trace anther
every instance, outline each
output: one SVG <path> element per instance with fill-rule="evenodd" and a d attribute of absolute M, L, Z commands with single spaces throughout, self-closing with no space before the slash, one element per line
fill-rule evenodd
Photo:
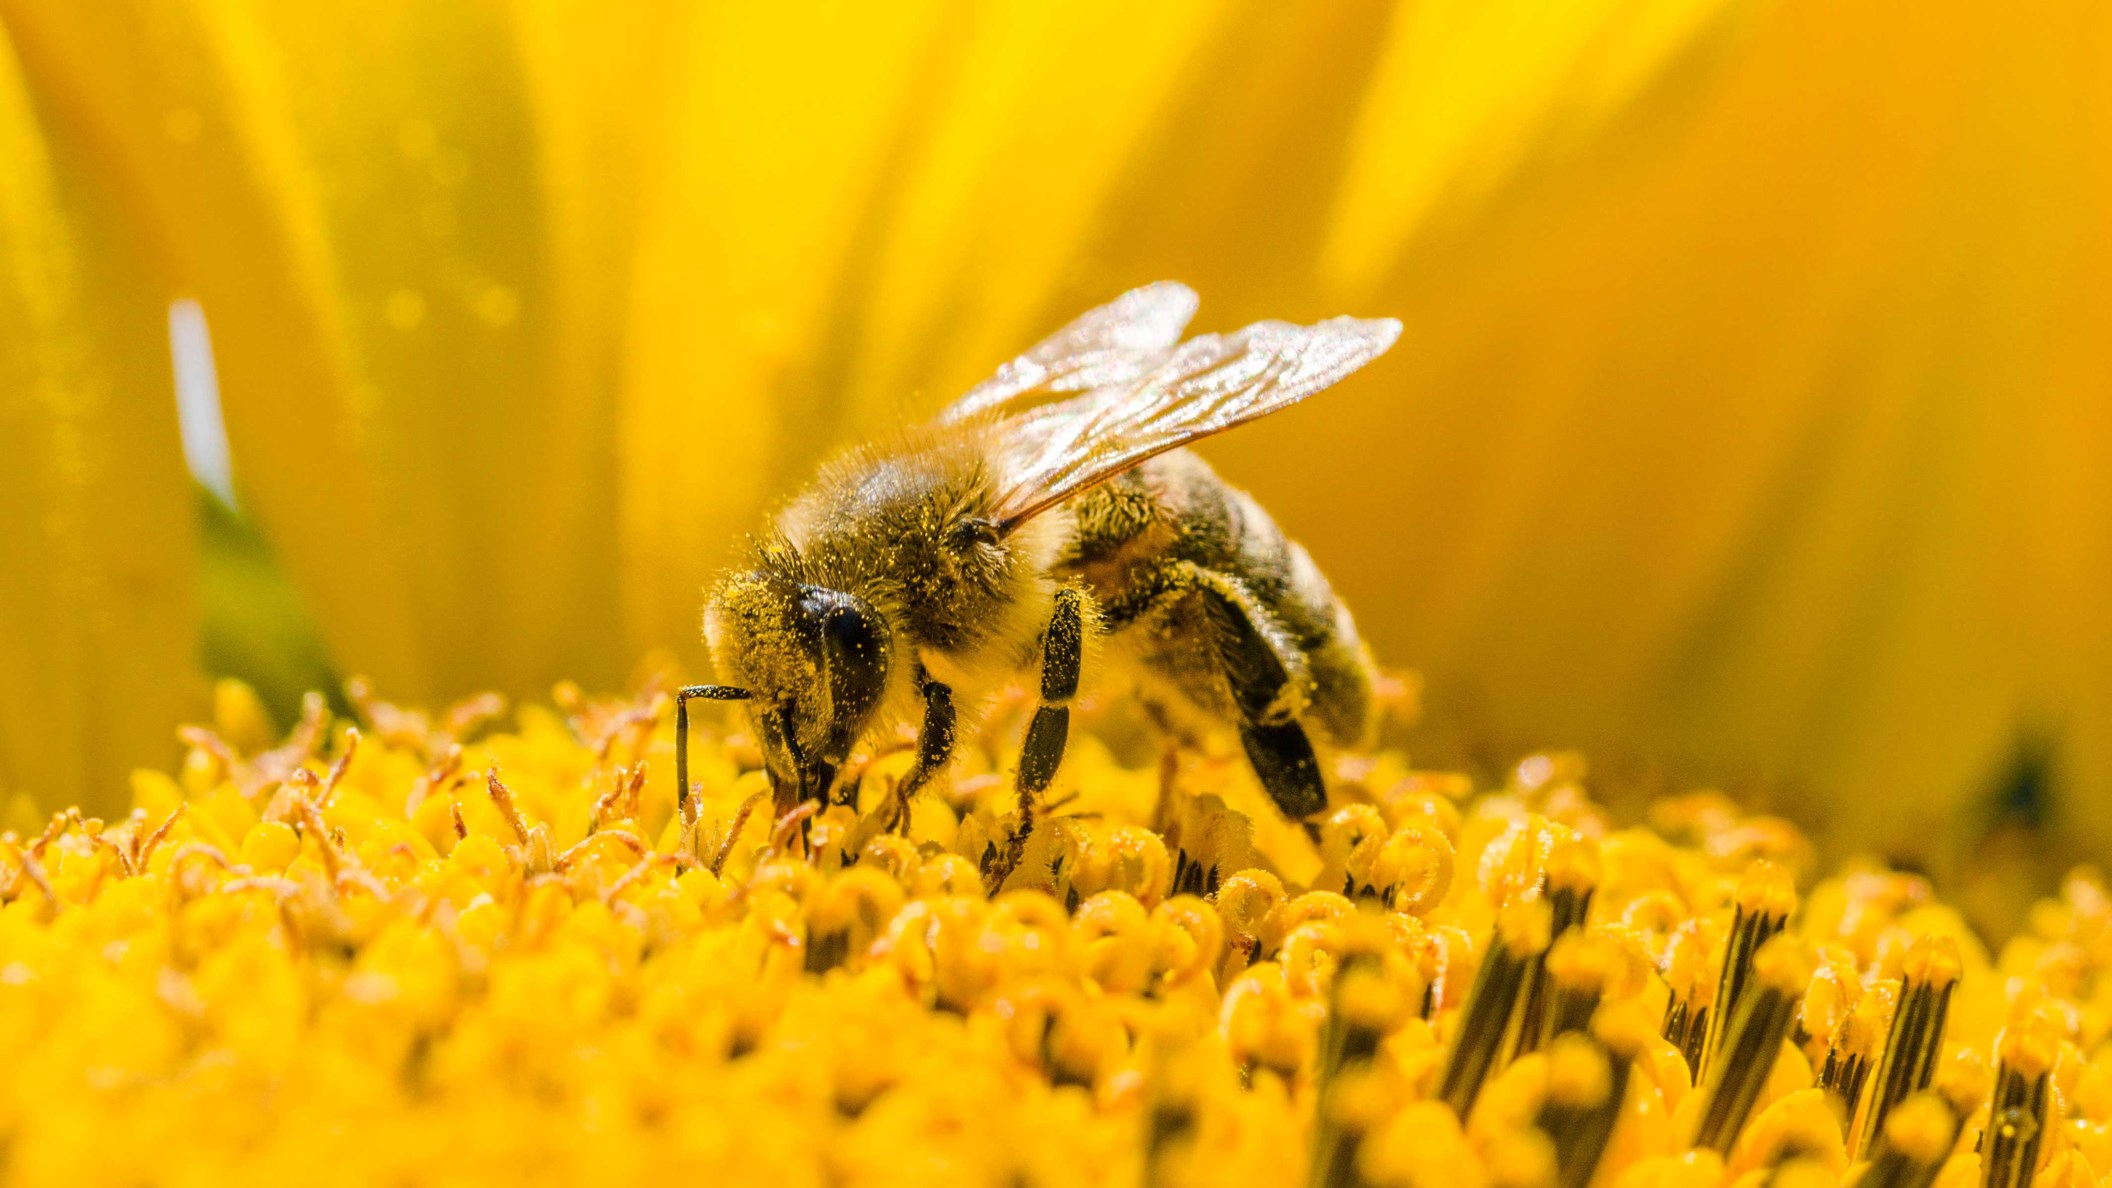
<path fill-rule="evenodd" d="M 1980 1141 L 1984 1188 L 2023 1188 L 2032 1182 L 2051 1117 L 2050 1074 L 2059 1051 L 2060 1031 L 2046 1014 L 2034 1011 L 2008 1026 L 1997 1045 L 2000 1061 L 1988 1106 L 1987 1125 Z"/>
<path fill-rule="evenodd" d="M 1940 1171 L 1955 1141 L 1960 1121 L 1946 1101 L 1936 1092 L 1920 1092 L 1903 1099 L 1888 1114 L 1858 1188 L 1929 1188 Z"/>
<path fill-rule="evenodd" d="M 1821 1066 L 1831 1052 L 1833 1042 L 1862 992 L 1854 955 L 1841 946 L 1833 945 L 1821 949 L 1813 978 L 1802 998 L 1792 1039 L 1816 1067 Z"/>
<path fill-rule="evenodd" d="M 1406 963 L 1388 963 L 1374 930 L 1351 927 L 1332 986 L 1329 1015 L 1322 1042 L 1310 1182 L 1315 1185 L 1355 1184 L 1358 1150 L 1370 1121 L 1369 1111 L 1353 1108 L 1360 1091 L 1373 1089 L 1374 1060 L 1386 1035 L 1409 1019 L 1420 996 L 1420 987 L 1405 984 Z"/>
<path fill-rule="evenodd" d="M 1887 1112 L 1910 1095 L 1929 1087 L 1934 1076 L 1953 989 L 1963 970 L 1955 943 L 1943 937 L 1920 937 L 1905 955 L 1900 995 L 1869 1093 L 1862 1100 L 1850 1138 L 1850 1157 L 1873 1146 L 1885 1123 Z"/>
<path fill-rule="evenodd" d="M 1458 1019 L 1458 1030 L 1440 1082 L 1439 1098 L 1451 1106 L 1462 1120 L 1467 1118 L 1485 1080 L 1497 1058 L 1531 963 L 1546 950 L 1550 937 L 1550 910 L 1544 899 L 1518 901 L 1498 913 L 1492 940 Z"/>
<path fill-rule="evenodd" d="M 1811 959 L 1802 942 L 1794 936 L 1775 936 L 1749 958 L 1749 979 L 1722 1032 L 1722 1047 L 1710 1061 L 1702 1088 L 1706 1095 L 1692 1145 L 1728 1154 L 1749 1116 L 1789 1034 L 1799 998 L 1811 974 Z"/>
<path fill-rule="evenodd" d="M 1890 1027 L 1898 992 L 1898 982 L 1882 981 L 1865 988 L 1836 1029 L 1816 1082 L 1835 1103 L 1843 1120 L 1854 1120 L 1868 1076 L 1879 1060 Z"/>
<path fill-rule="evenodd" d="M 1720 971 L 1696 1078 L 1707 1080 L 1753 978 L 1753 960 L 1768 940 L 1783 930 L 1797 902 L 1789 872 L 1764 860 L 1749 865 L 1734 896 L 1735 912 Z"/>
<path fill-rule="evenodd" d="M 1547 1047 L 1548 1073 L 1546 1095 L 1535 1123 L 1554 1145 L 1558 1188 L 1582 1188 L 1591 1181 L 1616 1123 L 1629 1072 L 1630 1059 L 1609 1050 L 1599 1039 L 1578 1030 L 1556 1035 Z"/>
<path fill-rule="evenodd" d="M 1543 868 L 1542 894 L 1550 908 L 1550 935 L 1558 940 L 1583 926 L 1591 898 L 1600 879 L 1601 862 L 1596 841 L 1570 835 L 1553 843 Z M 1526 973 L 1514 1054 L 1521 1055 L 1539 1048 L 1557 1032 L 1550 1028 L 1547 1016 L 1550 987 L 1545 954 L 1532 960 Z"/>
<path fill-rule="evenodd" d="M 1698 1072 L 1715 994 L 1716 981 L 1708 976 L 1707 959 L 1710 946 L 1709 926 L 1703 920 L 1692 920 L 1681 926 L 1668 941 L 1659 970 L 1670 991 L 1661 1033 L 1683 1056 L 1690 1075 Z"/>

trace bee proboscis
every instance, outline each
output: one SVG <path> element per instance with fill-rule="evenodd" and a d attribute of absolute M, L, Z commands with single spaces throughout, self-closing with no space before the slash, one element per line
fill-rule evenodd
<path fill-rule="evenodd" d="M 1162 282 L 1134 290 L 1072 322 L 950 405 L 932 422 L 837 456 L 751 543 L 745 561 L 709 594 L 704 630 L 725 684 L 684 687 L 677 695 L 679 797 L 687 802 L 686 701 L 695 698 L 746 700 L 781 814 L 805 800 L 827 800 L 853 748 L 885 719 L 917 722 L 916 760 L 896 788 L 896 811 L 950 762 L 956 736 L 956 696 L 1031 674 L 1040 699 L 1026 733 L 1016 778 L 1023 798 L 1040 796 L 1063 759 L 1082 670 L 1096 653 L 1129 671 L 1149 705 L 1166 716 L 1234 727 L 1263 787 L 1285 815 L 1302 819 L 1326 806 L 1326 787 L 1312 737 L 1355 746 L 1371 731 L 1375 669 L 1350 617 L 1310 558 L 1249 495 L 1225 483 L 1185 445 L 1289 406 L 1340 381 L 1387 350 L 1399 335 L 1398 321 L 1335 318 L 1306 326 L 1271 321 L 1181 340 L 1197 299 L 1186 286 Z"/>

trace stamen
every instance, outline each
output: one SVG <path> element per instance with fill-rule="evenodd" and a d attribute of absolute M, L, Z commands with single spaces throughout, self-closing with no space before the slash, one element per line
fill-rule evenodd
<path fill-rule="evenodd" d="M 1567 1033 L 1587 1030 L 1621 958 L 1615 942 L 1597 933 L 1573 930 L 1558 937 L 1543 961 L 1550 989 L 1543 1033 L 1545 1041 Z"/>
<path fill-rule="evenodd" d="M 1989 1068 L 1986 1055 L 1976 1049 L 1965 1049 L 1955 1052 L 1939 1066 L 1933 1090 L 1945 1100 L 1955 1117 L 1962 1119 L 1969 1118 L 1988 1100 L 1992 1090 L 1993 1074 Z"/>
<path fill-rule="evenodd" d="M 1515 903 L 1498 912 L 1493 938 L 1458 1019 L 1458 1031 L 1440 1083 L 1439 1098 L 1451 1106 L 1462 1120 L 1466 1119 L 1499 1052 L 1531 962 L 1546 950 L 1550 937 L 1550 907 L 1544 900 L 1536 898 Z"/>
<path fill-rule="evenodd" d="M 1729 1162 L 1734 1169 L 1757 1168 L 1770 1169 L 1764 1182 L 1771 1188 L 1788 1183 L 1816 1183 L 1806 1170 L 1790 1174 L 1794 1169 L 1816 1167 L 1830 1170 L 1832 1174 L 1816 1182 L 1838 1187 L 1847 1162 L 1841 1139 L 1841 1124 L 1822 1092 L 1813 1087 L 1782 1093 L 1763 1108 L 1756 1108 L 1734 1143 Z"/>
<path fill-rule="evenodd" d="M 1811 975 L 1812 961 L 1803 942 L 1790 934 L 1771 938 L 1749 960 L 1749 975 L 1743 994 L 1722 1033 L 1722 1047 L 1710 1061 L 1704 1084 L 1705 1102 L 1692 1145 L 1728 1154 L 1745 1124 L 1789 1034 L 1799 998 Z"/>
<path fill-rule="evenodd" d="M 1659 972 L 1671 991 L 1661 1033 L 1684 1056 L 1690 1076 L 1698 1072 L 1717 983 L 1707 975 L 1707 956 L 1711 947 L 1708 926 L 1703 920 L 1692 920 L 1681 926 L 1668 942 Z"/>
<path fill-rule="evenodd" d="M 1905 955 L 1900 997 L 1869 1094 L 1863 1099 L 1849 1138 L 1850 1158 L 1874 1145 L 1890 1110 L 1910 1095 L 1929 1087 L 1935 1072 L 1952 991 L 1963 969 L 1955 943 L 1946 937 L 1919 937 Z"/>
<path fill-rule="evenodd" d="M 1266 870 L 1254 869 L 1240 872 L 1225 881 L 1217 894 L 1216 905 L 1229 937 L 1231 950 L 1242 955 L 1236 966 L 1241 969 L 1266 956 L 1281 936 L 1276 913 L 1287 897 L 1281 881 Z"/>
<path fill-rule="evenodd" d="M 496 767 L 489 767 L 487 771 L 487 790 L 490 797 L 519 842 L 525 844 L 529 841 L 530 831 L 508 787 L 501 781 Z"/>
<path fill-rule="evenodd" d="M 722 875 L 733 846 L 753 813 L 767 793 L 759 791 L 746 798 L 737 809 L 724 836 L 715 852 L 709 868 L 714 877 Z M 694 822 L 685 820 L 685 846 L 693 846 L 695 837 Z"/>
<path fill-rule="evenodd" d="M 1312 1154 L 1311 1183 L 1321 1185 L 1352 1183 L 1358 1136 L 1341 1125 L 1329 1108 L 1345 1069 L 1362 1068 L 1377 1051 L 1378 1032 L 1356 1025 L 1345 1017 L 1342 994 L 1350 983 L 1372 976 L 1376 960 L 1351 958 L 1341 968 L 1336 976 L 1335 996 L 1323 1042 L 1321 1078 Z"/>
<path fill-rule="evenodd" d="M 1862 983 L 1853 954 L 1838 944 L 1821 948 L 1813 980 L 1804 993 L 1792 1039 L 1816 1067 L 1822 1065 L 1831 1051 L 1833 1041 L 1862 992 Z"/>
<path fill-rule="evenodd" d="M 983 873 L 985 888 L 989 894 L 996 894 L 1024 858 L 1028 841 L 1037 825 L 1036 802 L 1039 795 L 1022 782 L 1017 791 L 1018 824 L 1007 834 L 1004 848 L 997 852 Z"/>
<path fill-rule="evenodd" d="M 2050 1074 L 2060 1048 L 2060 1030 L 2044 1012 L 2032 1012 L 2007 1028 L 1997 1045 L 2001 1061 L 1989 1101 L 1987 1125 L 1980 1142 L 1984 1188 L 2023 1188 L 2031 1183 L 2039 1161 L 2039 1155 L 2051 1121 Z"/>
<path fill-rule="evenodd" d="M 1181 1183 L 1193 1177 L 1194 1147 L 1201 1111 L 1196 1063 L 1196 1037 L 1163 1022 L 1150 1033 L 1151 1074 L 1145 1125 L 1142 1183 L 1148 1188 Z"/>
<path fill-rule="evenodd" d="M 1555 1146 L 1557 1188 L 1583 1188 L 1592 1178 L 1618 1118 L 1630 1066 L 1628 1058 L 1615 1056 L 1599 1039 L 1580 1031 L 1569 1031 L 1554 1037 L 1546 1049 L 1548 1064 L 1546 1095 L 1535 1123 Z"/>
<path fill-rule="evenodd" d="M 1392 961 L 1377 929 L 1352 928 L 1349 949 L 1344 952 L 1333 981 L 1329 1014 L 1321 1046 L 1310 1181 L 1315 1187 L 1361 1183 L 1356 1168 L 1358 1150 L 1368 1129 L 1391 1109 L 1378 1113 L 1385 1078 L 1375 1060 L 1385 1037 L 1412 1016 L 1423 991 L 1411 965 L 1395 951 Z"/>
<path fill-rule="evenodd" d="M 1735 912 L 1722 963 L 1697 1075 L 1699 1080 L 1709 1078 L 1751 982 L 1755 956 L 1768 940 L 1783 930 L 1796 905 L 1796 895 L 1788 871 L 1761 859 L 1748 866 L 1734 897 Z"/>
<path fill-rule="evenodd" d="M 1858 1188 L 1929 1188 L 1939 1173 L 1956 1138 L 1960 1120 L 1940 1094 L 1925 1091 L 1910 1095 L 1889 1112 L 1863 1177 L 1857 1182 Z"/>
<path fill-rule="evenodd" d="M 1367 843 L 1352 850 L 1346 863 L 1351 895 L 1374 897 L 1394 910 L 1421 917 L 1443 900 L 1453 879 L 1456 856 L 1450 839 L 1437 827 L 1411 821 L 1379 841 Z"/>
<path fill-rule="evenodd" d="M 1588 838 L 1569 836 L 1553 844 L 1543 869 L 1542 895 L 1550 907 L 1550 935 L 1558 940 L 1583 926 L 1593 892 L 1600 880 L 1601 864 L 1597 843 Z M 1557 1032 L 1550 1029 L 1547 1017 L 1550 988 L 1545 955 L 1532 958 L 1526 972 L 1513 1057 L 1540 1049 Z"/>
<path fill-rule="evenodd" d="M 1884 980 L 1864 989 L 1836 1031 L 1818 1077 L 1818 1086 L 1826 1091 L 1844 1120 L 1854 1120 L 1869 1073 L 1881 1057 L 1883 1043 L 1890 1030 L 1899 984 Z"/>

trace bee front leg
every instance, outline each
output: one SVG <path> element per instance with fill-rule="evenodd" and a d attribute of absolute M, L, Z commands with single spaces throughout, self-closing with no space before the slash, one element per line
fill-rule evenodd
<path fill-rule="evenodd" d="M 746 700 L 750 692 L 739 687 L 720 685 L 693 685 L 682 687 L 675 692 L 677 813 L 686 831 L 684 849 L 694 845 L 695 808 L 688 777 L 688 701 L 694 699 L 717 700 Z"/>
<path fill-rule="evenodd" d="M 896 786 L 892 807 L 893 816 L 888 825 L 889 831 L 907 831 L 910 797 L 950 762 L 957 737 L 956 713 L 950 686 L 931 678 L 919 662 L 914 673 L 919 692 L 924 701 L 924 714 L 918 732 L 916 761 Z"/>

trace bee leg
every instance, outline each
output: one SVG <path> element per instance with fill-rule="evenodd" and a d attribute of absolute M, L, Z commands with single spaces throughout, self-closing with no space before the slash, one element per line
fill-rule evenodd
<path fill-rule="evenodd" d="M 1047 789 L 1066 751 L 1069 722 L 1069 703 L 1076 696 L 1082 667 L 1087 618 L 1086 595 L 1077 586 L 1066 586 L 1056 592 L 1054 609 L 1044 634 L 1039 706 L 1028 730 L 1021 757 L 1018 779 L 1020 790 L 1038 795 Z"/>
<path fill-rule="evenodd" d="M 1017 868 L 1033 828 L 1036 808 L 1058 769 L 1066 751 L 1069 727 L 1069 704 L 1076 695 L 1080 681 L 1089 616 L 1087 595 L 1075 584 L 1057 590 L 1050 621 L 1043 634 L 1040 703 L 1028 729 L 1021 756 L 1017 780 L 1020 820 L 985 876 L 993 892 Z"/>
<path fill-rule="evenodd" d="M 713 685 L 695 685 L 679 688 L 675 695 L 676 719 L 676 772 L 678 817 L 687 829 L 693 829 L 691 790 L 688 778 L 688 701 L 692 699 L 721 700 L 746 700 L 750 695 L 747 690 L 735 686 Z M 685 844 L 693 844 L 693 834 Z"/>
<path fill-rule="evenodd" d="M 1243 747 L 1265 790 L 1288 817 L 1297 820 L 1319 811 L 1326 806 L 1326 788 L 1318 758 L 1297 713 L 1311 697 L 1311 679 L 1302 653 L 1237 578 L 1198 566 L 1182 565 L 1174 581 L 1201 596 L 1216 630 L 1216 652 L 1226 683 L 1241 716 L 1239 730 Z"/>
<path fill-rule="evenodd" d="M 917 736 L 917 757 L 914 764 L 897 785 L 892 798 L 892 815 L 887 827 L 891 831 L 906 830 L 908 826 L 910 797 L 950 762 L 956 739 L 956 713 L 950 687 L 930 677 L 919 663 L 913 675 L 924 701 L 924 712 Z"/>
<path fill-rule="evenodd" d="M 1326 806 L 1326 790 L 1318 758 L 1302 725 L 1293 721 L 1274 726 L 1241 725 L 1240 734 L 1244 749 L 1265 789 L 1286 815 L 1296 820 L 1318 812 Z"/>

